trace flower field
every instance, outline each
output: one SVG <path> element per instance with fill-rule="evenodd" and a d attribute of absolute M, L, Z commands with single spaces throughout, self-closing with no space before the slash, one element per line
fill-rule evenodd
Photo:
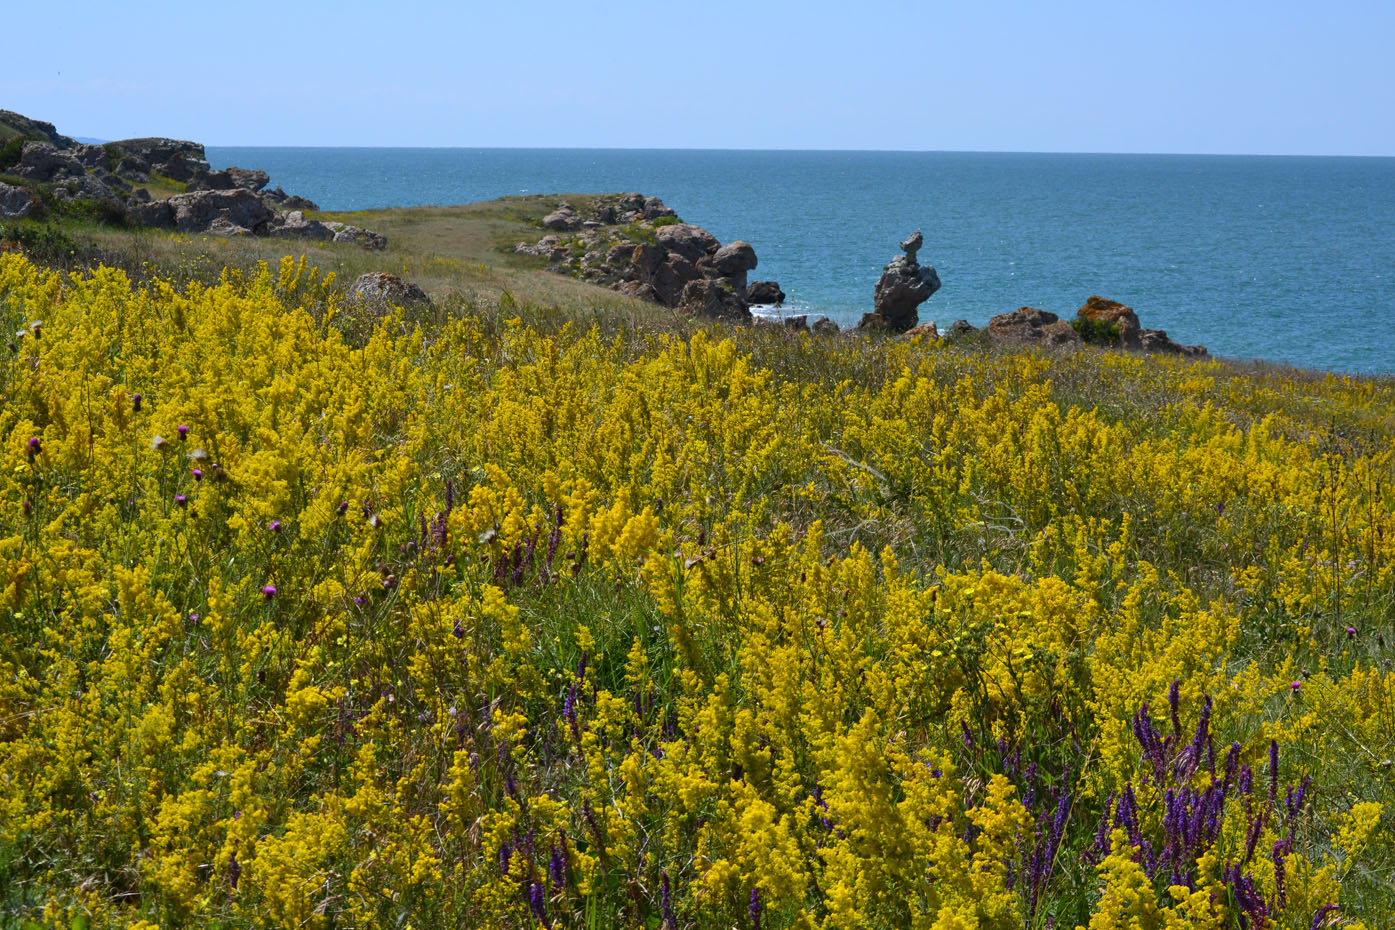
<path fill-rule="evenodd" d="M 1381 928 L 1395 926 L 1395 383 L 1088 351 L 1065 355 L 732 329 L 586 331 L 510 300 L 432 318 L 364 318 L 304 261 L 204 285 L 133 287 L 117 270 L 61 276 L 5 254 L 0 271 L 0 501 L 0 927 L 936 928 Z"/>

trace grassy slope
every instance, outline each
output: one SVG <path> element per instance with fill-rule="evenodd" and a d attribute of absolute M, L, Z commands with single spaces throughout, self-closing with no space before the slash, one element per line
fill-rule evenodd
<path fill-rule="evenodd" d="M 1243 616 L 1243 631 L 1226 674 L 1252 658 L 1266 674 L 1278 674 L 1296 659 L 1300 673 L 1346 675 L 1354 662 L 1388 670 L 1390 653 L 1371 634 L 1390 627 L 1395 591 L 1382 541 L 1367 556 L 1355 551 L 1366 537 L 1347 530 L 1347 521 L 1376 533 L 1382 524 L 1353 510 L 1329 528 L 1322 514 L 1324 466 L 1306 456 L 1330 455 L 1350 465 L 1365 456 L 1383 472 L 1332 472 L 1341 494 L 1383 513 L 1388 506 L 1390 446 L 1395 435 L 1395 383 L 1388 379 L 1339 379 L 1274 367 L 1210 362 L 1194 366 L 1168 359 L 1136 361 L 1093 350 L 1037 357 L 983 346 L 961 347 L 923 356 L 904 343 L 855 337 L 827 341 L 763 330 L 722 330 L 773 382 L 816 392 L 800 416 L 831 473 L 846 456 L 846 488 L 823 489 L 813 502 L 790 490 L 824 478 L 802 460 L 786 462 L 790 481 L 772 479 L 751 450 L 733 444 L 732 453 L 763 491 L 751 500 L 799 533 L 821 519 L 830 555 L 891 546 L 909 572 L 931 581 L 948 570 L 969 572 L 982 558 L 1012 577 L 1040 574 L 1041 532 L 1058 508 L 1112 521 L 1134 513 L 1129 572 L 1144 558 L 1186 589 L 1202 604 L 1224 604 Z M 428 328 L 455 314 L 478 316 L 490 372 L 505 399 L 512 362 L 503 348 L 508 318 L 516 315 L 546 334 L 578 321 L 621 334 L 617 351 L 638 365 L 656 354 L 654 331 L 701 328 L 664 310 L 546 272 L 539 259 L 511 254 L 512 245 L 542 235 L 535 223 L 563 197 L 529 197 L 469 205 L 322 215 L 379 230 L 390 239 L 386 252 L 366 252 L 353 246 L 252 239 L 225 240 L 72 226 L 67 231 L 138 274 L 159 273 L 180 280 L 215 280 L 224 266 L 249 267 L 299 253 L 346 283 L 365 270 L 388 270 L 421 284 L 437 301 Z M 1172 484 L 1146 474 L 1066 472 L 1072 464 L 1119 455 L 1081 446 L 1068 455 L 1041 438 L 1053 427 L 1024 415 L 1011 437 L 1019 449 L 960 449 L 963 460 L 980 459 L 985 469 L 1028 446 L 1057 468 L 992 486 L 966 479 L 955 506 L 975 509 L 973 521 L 915 498 L 922 483 L 939 492 L 933 443 L 940 429 L 922 421 L 896 422 L 906 397 L 873 412 L 842 401 L 859 390 L 891 398 L 903 365 L 923 373 L 939 389 L 969 380 L 990 423 L 996 384 L 1012 399 L 1041 383 L 1059 409 L 1091 412 L 1118 431 L 1111 441 L 1133 451 L 1155 447 L 1158 461 L 1173 468 Z M 1395 799 L 1380 764 L 1395 743 L 1395 732 L 1382 717 L 1379 746 L 1324 741 L 1318 721 L 1290 745 L 1323 790 L 1325 810 L 1341 809 L 1350 798 Z M 1318 566 L 1370 564 L 1346 580 L 1361 597 L 1337 592 L 1295 611 L 1281 607 L 1277 593 L 1251 599 L 1235 585 L 1235 568 L 1285 556 L 1291 550 Z M 1261 445 L 1253 463 L 1229 437 L 1225 430 L 1254 430 L 1264 420 L 1263 431 L 1285 438 L 1317 491 L 1311 501 L 1265 488 L 1281 470 L 1253 478 L 1239 469 L 1273 465 Z M 1394 851 L 1387 840 L 1368 868 L 1351 876 L 1354 909 L 1378 925 L 1395 900 L 1390 878 Z M 652 611 L 641 593 L 597 582 L 586 610 L 600 631 L 616 616 Z M 518 593 L 518 602 L 539 627 L 556 622 L 557 590 Z M 714 476 L 698 472 L 682 486 L 694 511 Z M 1120 611 L 1121 594 L 1101 585 L 1095 595 L 1110 612 Z M 1298 716 L 1295 699 L 1270 702 L 1280 720 Z M 445 469 L 458 446 L 445 443 L 428 463 Z M 618 656 L 627 648 L 628 627 L 621 621 L 610 650 Z M 1051 494 L 1051 482 L 1078 489 L 1083 503 Z M 1063 555 L 1058 576 L 1071 579 L 1078 553 Z M 1344 556 L 1334 559 L 1317 552 L 1335 537 Z M 1343 632 L 1349 621 L 1361 626 L 1361 639 L 1349 644 Z M 569 655 L 545 671 L 571 668 L 576 657 Z M 489 413 L 480 423 L 507 422 L 510 415 Z M 1080 920 L 1079 906 L 1065 903 L 1060 912 Z M 1311 646 L 1296 629 L 1301 625 L 1315 631 Z M 676 391 L 656 396 L 661 404 L 675 404 Z M 820 403 L 839 412 L 824 420 Z M 1102 546 L 1111 530 L 1087 543 Z M 1089 883 L 1084 868 L 1071 880 Z"/>

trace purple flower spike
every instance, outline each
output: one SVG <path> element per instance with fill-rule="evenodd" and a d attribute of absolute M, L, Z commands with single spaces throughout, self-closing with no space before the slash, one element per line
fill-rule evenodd
<path fill-rule="evenodd" d="M 1278 783 L 1278 748 L 1276 740 L 1271 739 L 1269 750 L 1269 769 L 1270 777 L 1269 800 L 1271 807 L 1276 799 Z"/>
<path fill-rule="evenodd" d="M 138 412 L 141 410 L 143 397 L 141 393 L 137 393 L 132 396 L 133 411 Z"/>
<path fill-rule="evenodd" d="M 1339 905 L 1333 904 L 1327 904 L 1318 909 L 1315 913 L 1310 926 L 1310 930 L 1319 930 L 1325 923 L 1325 919 L 1327 915 L 1339 909 Z"/>
<path fill-rule="evenodd" d="M 277 589 L 273 584 L 269 584 L 262 587 L 262 592 L 265 598 L 269 600 L 277 594 Z"/>
<path fill-rule="evenodd" d="M 748 914 L 750 918 L 752 930 L 760 930 L 763 910 L 763 905 L 761 901 L 758 888 L 752 887 L 750 894 L 748 909 Z"/>
<path fill-rule="evenodd" d="M 665 870 L 661 875 L 661 917 L 663 930 L 676 930 L 677 926 L 676 919 L 672 907 L 670 878 Z"/>
<path fill-rule="evenodd" d="M 180 441 L 187 441 L 189 430 L 189 426 L 180 423 L 176 428 Z"/>
<path fill-rule="evenodd" d="M 546 927 L 550 926 L 545 910 L 545 898 L 543 885 L 538 882 L 530 881 L 528 885 L 528 899 L 530 908 L 535 917 Z"/>

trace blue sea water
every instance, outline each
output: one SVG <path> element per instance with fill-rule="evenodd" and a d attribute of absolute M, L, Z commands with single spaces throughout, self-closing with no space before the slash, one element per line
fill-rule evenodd
<path fill-rule="evenodd" d="M 703 226 L 724 242 L 744 238 L 755 247 L 760 265 L 751 278 L 778 280 L 790 298 L 789 312 L 824 314 L 847 325 L 871 308 L 873 284 L 907 233 L 924 230 L 921 259 L 936 266 L 944 287 L 919 312 L 943 325 L 961 317 L 981 326 L 993 315 L 1029 304 L 1068 317 L 1093 293 L 1130 304 L 1147 327 L 1165 329 L 1178 342 L 1206 344 L 1214 354 L 1355 373 L 1395 373 L 1395 158 L 868 152 L 339 148 L 209 148 L 212 165 L 263 168 L 286 191 L 311 198 L 328 210 L 463 203 L 522 193 L 637 191 L 659 196 L 685 220 Z"/>

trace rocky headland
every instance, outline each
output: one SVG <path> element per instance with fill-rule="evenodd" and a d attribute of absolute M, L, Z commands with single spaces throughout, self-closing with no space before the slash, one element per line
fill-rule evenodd
<path fill-rule="evenodd" d="M 110 224 L 229 236 L 264 236 L 354 243 L 369 249 L 384 249 L 387 239 L 375 232 L 342 223 L 306 219 L 305 212 L 319 209 L 312 201 L 285 193 L 280 187 L 266 190 L 269 178 L 266 172 L 235 167 L 212 171 L 201 143 L 163 138 L 130 139 L 97 145 L 83 144 L 58 133 L 53 125 L 0 109 L 0 134 L 6 137 L 0 149 L 0 220 L 38 218 L 49 213 L 82 212 Z"/>
<path fill-rule="evenodd" d="M 759 265 L 755 250 L 747 241 L 735 240 L 724 245 L 704 228 L 681 221 L 673 210 L 656 197 L 631 193 L 592 197 L 580 206 L 563 200 L 539 222 L 548 232 L 535 242 L 518 242 L 516 253 L 545 257 L 550 270 L 574 276 L 631 296 L 693 315 L 749 323 L 751 305 L 780 304 L 786 296 L 775 281 L 748 281 L 748 274 Z"/>

